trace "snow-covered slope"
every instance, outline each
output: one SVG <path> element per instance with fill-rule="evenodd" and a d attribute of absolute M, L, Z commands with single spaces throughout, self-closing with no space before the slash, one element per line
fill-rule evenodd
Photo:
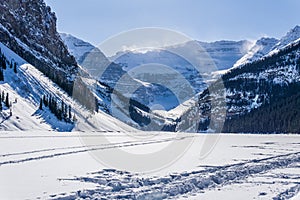
<path fill-rule="evenodd" d="M 248 51 L 246 55 L 245 55 L 234 64 L 234 67 L 237 67 L 244 64 L 252 62 L 261 58 L 266 55 L 271 51 L 274 46 L 274 45 L 278 43 L 278 40 L 274 38 L 268 38 L 264 37 L 256 41 L 252 48 Z"/>
<path fill-rule="evenodd" d="M 39 71 L 16 54 L 0 42 L 1 53 L 2 52 L 8 61 L 12 61 L 17 63 L 17 73 L 14 73 L 12 69 L 8 67 L 4 72 L 4 81 L 0 81 L 0 90 L 10 94 L 9 98 L 12 103 L 12 116 L 10 116 L 10 110 L 4 108 L 0 116 L 1 121 L 0 126 L 1 130 L 45 130 L 66 131 L 79 130 L 83 131 L 100 130 L 104 131 L 123 130 L 133 131 L 132 128 L 112 117 L 100 111 L 99 113 L 92 113 L 75 101 L 57 85 Z M 48 108 L 44 107 L 43 110 L 39 110 L 40 98 L 44 95 L 51 95 L 60 101 L 63 100 L 68 105 L 72 105 L 72 113 L 74 113 L 78 121 L 74 124 L 60 121 L 50 112 Z"/>

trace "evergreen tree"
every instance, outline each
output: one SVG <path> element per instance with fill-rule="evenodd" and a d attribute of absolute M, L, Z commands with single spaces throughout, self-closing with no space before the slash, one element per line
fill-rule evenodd
<path fill-rule="evenodd" d="M 2 94 L 1 98 L 2 96 L 1 101 L 4 102 L 5 96 L 4 90 L 3 92 L 2 90 Z"/>
<path fill-rule="evenodd" d="M 1 65 L 2 69 L 6 69 L 6 61 L 4 57 L 1 61 Z"/>
<path fill-rule="evenodd" d="M 46 99 L 48 99 L 44 94 L 43 98 L 43 102 L 46 107 L 48 107 L 48 100 Z"/>
<path fill-rule="evenodd" d="M 6 107 L 10 108 L 8 107 L 10 107 L 9 100 L 9 94 L 8 92 L 6 96 L 5 103 Z"/>
<path fill-rule="evenodd" d="M 43 110 L 43 102 L 42 97 L 40 100 L 39 109 L 42 110 Z"/>
<path fill-rule="evenodd" d="M 66 105 L 62 99 L 59 103 L 56 98 L 51 95 L 43 95 L 43 96 L 40 100 L 40 105 L 39 109 L 43 110 L 42 109 L 42 106 L 45 106 L 49 108 L 50 112 L 54 114 L 57 118 L 59 120 L 63 120 L 67 122 L 71 122 L 72 115 L 71 110 L 71 106 Z"/>
<path fill-rule="evenodd" d="M 69 120 L 71 120 L 72 116 L 71 109 L 71 105 L 69 105 L 69 112 L 68 110 L 69 116 Z"/>
<path fill-rule="evenodd" d="M 4 76 L 3 71 L 4 70 L 0 69 L 0 81 L 4 81 Z"/>
<path fill-rule="evenodd" d="M 63 99 L 61 102 L 61 109 L 62 113 L 64 113 L 64 109 L 65 105 Z"/>
<path fill-rule="evenodd" d="M 15 62 L 14 65 L 13 69 L 14 73 L 17 73 L 17 64 Z"/>

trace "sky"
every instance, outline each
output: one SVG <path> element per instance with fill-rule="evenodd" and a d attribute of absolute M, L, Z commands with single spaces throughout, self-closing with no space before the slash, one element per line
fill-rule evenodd
<path fill-rule="evenodd" d="M 254 40 L 264 36 L 280 38 L 288 31 L 295 26 L 300 24 L 300 0 L 252 0 L 248 1 L 240 0 L 45 0 L 46 4 L 50 6 L 55 13 L 58 19 L 57 26 L 59 32 L 69 33 L 93 44 L 97 45 L 116 34 L 133 29 L 147 27 L 155 27 L 164 28 L 180 32 L 195 40 L 204 41 L 231 40 L 241 40 L 245 39 Z"/>

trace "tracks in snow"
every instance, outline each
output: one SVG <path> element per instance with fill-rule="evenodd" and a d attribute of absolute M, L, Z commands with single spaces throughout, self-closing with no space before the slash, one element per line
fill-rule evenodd
<path fill-rule="evenodd" d="M 47 159 L 57 157 L 76 154 L 88 152 L 92 151 L 96 151 L 109 149 L 120 148 L 148 145 L 153 144 L 157 144 L 171 142 L 177 140 L 183 140 L 187 138 L 194 137 L 192 136 L 184 136 L 180 137 L 173 137 L 164 139 L 156 140 L 147 140 L 139 142 L 140 141 L 129 141 L 117 143 L 113 143 L 94 145 L 84 146 L 86 145 L 69 147 L 52 148 L 20 152 L 3 154 L 0 157 L 9 159 L 5 161 L 0 161 L 0 167 L 4 165 L 22 163 L 37 160 Z M 68 150 L 63 152 L 55 153 L 45 154 L 38 156 L 30 156 L 30 154 L 48 152 L 58 151 L 60 150 Z M 16 156 L 20 156 L 20 155 L 25 157 L 18 159 L 10 159 L 11 157 Z"/>
<path fill-rule="evenodd" d="M 60 197 L 56 196 L 56 198 L 61 199 L 89 198 L 93 199 L 97 198 L 108 199 L 131 199 L 135 200 L 158 199 L 173 199 L 187 194 L 198 193 L 208 188 L 212 188 L 221 185 L 226 185 L 241 180 L 245 179 L 249 176 L 267 172 L 268 171 L 288 167 L 293 164 L 300 163 L 300 152 L 296 152 L 287 154 L 269 157 L 262 159 L 256 159 L 236 164 L 216 167 L 211 167 L 207 169 L 177 174 L 171 174 L 168 176 L 162 177 L 140 178 L 138 174 L 132 174 L 128 172 L 113 170 L 104 170 L 96 173 L 92 173 L 90 177 L 82 177 L 71 179 L 63 179 L 66 181 L 77 181 L 93 183 L 97 184 L 97 189 L 91 190 L 87 190 L 75 192 L 68 196 Z M 300 190 L 298 186 L 295 186 L 288 191 L 279 195 L 278 199 L 290 194 L 296 194 Z"/>

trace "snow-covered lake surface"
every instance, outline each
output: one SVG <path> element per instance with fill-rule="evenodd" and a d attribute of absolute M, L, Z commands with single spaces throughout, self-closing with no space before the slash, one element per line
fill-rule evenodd
<path fill-rule="evenodd" d="M 73 199 L 77 198 L 130 199 L 284 199 L 288 198 L 299 199 L 300 183 L 300 135 L 280 135 L 212 134 L 162 133 L 126 132 L 57 133 L 50 132 L 0 132 L 0 199 Z"/>

